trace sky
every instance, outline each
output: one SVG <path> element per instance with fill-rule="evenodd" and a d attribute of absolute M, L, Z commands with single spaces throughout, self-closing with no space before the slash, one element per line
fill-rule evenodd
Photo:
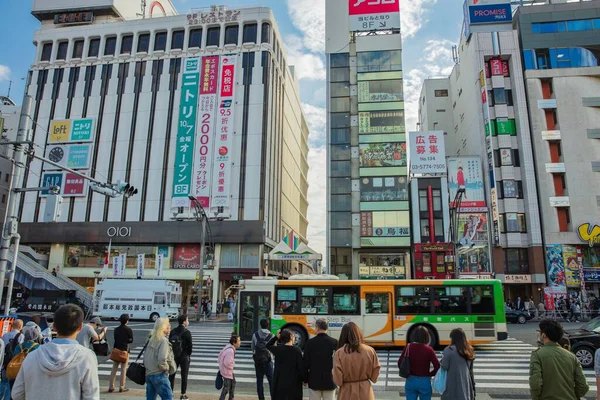
<path fill-rule="evenodd" d="M 308 232 L 309 246 L 325 256 L 326 252 L 326 123 L 325 54 L 325 0 L 209 0 L 172 0 L 179 12 L 184 15 L 192 8 L 206 7 L 213 4 L 222 4 L 232 8 L 244 6 L 264 6 L 272 8 L 288 52 L 288 63 L 294 66 L 299 81 L 302 105 L 310 127 L 309 180 L 309 227 Z M 408 131 L 416 128 L 419 95 L 423 80 L 429 77 L 449 75 L 453 66 L 452 55 L 452 46 L 458 42 L 462 23 L 462 0 L 401 0 L 401 11 L 403 42 L 403 60 L 406 124 Z M 32 40 L 34 31 L 39 28 L 39 23 L 30 13 L 32 0 L 5 0 L 0 25 L 0 95 L 7 95 L 10 81 L 12 85 L 10 96 L 17 104 L 21 104 L 24 88 L 24 79 L 35 54 Z"/>

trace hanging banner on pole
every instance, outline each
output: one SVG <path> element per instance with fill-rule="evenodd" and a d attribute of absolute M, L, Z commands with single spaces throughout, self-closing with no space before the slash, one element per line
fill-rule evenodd
<path fill-rule="evenodd" d="M 219 66 L 219 56 L 206 56 L 202 58 L 200 73 L 201 73 L 199 104 L 199 120 L 200 128 L 198 133 L 195 138 L 194 169 L 193 181 L 194 185 L 194 195 L 204 208 L 210 208 L 210 193 L 211 187 L 213 151 L 215 135 L 216 115 L 215 117 L 218 84 Z"/>
<path fill-rule="evenodd" d="M 118 256 L 113 258 L 113 276 L 120 276 L 120 272 L 121 268 L 120 267 L 120 263 L 121 259 L 120 256 Z"/>
<path fill-rule="evenodd" d="M 125 276 L 126 265 L 127 259 L 127 255 L 126 253 L 124 254 L 120 254 L 120 276 Z"/>
<path fill-rule="evenodd" d="M 235 93 L 236 83 L 235 77 L 237 66 L 237 58 L 235 55 L 221 56 L 220 92 L 219 103 L 219 108 L 217 120 L 217 134 L 215 138 L 215 146 L 213 168 L 213 182 L 211 202 L 210 205 L 212 210 L 218 207 L 230 208 L 230 189 L 231 185 L 232 147 L 234 128 Z"/>
<path fill-rule="evenodd" d="M 158 253 L 156 257 L 156 265 L 157 277 L 162 277 L 163 273 L 163 266 L 164 256 L 162 253 Z"/>
<path fill-rule="evenodd" d="M 144 254 L 138 254 L 137 259 L 137 277 L 140 278 L 144 276 L 145 256 Z"/>
<path fill-rule="evenodd" d="M 108 271 L 110 260 L 111 250 L 112 238 L 110 238 L 109 241 L 108 250 L 105 257 L 103 269 L 102 274 L 102 276 L 106 277 L 108 273 Z"/>

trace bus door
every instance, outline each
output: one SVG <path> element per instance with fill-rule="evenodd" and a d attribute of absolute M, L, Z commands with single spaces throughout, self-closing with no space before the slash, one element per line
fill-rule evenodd
<path fill-rule="evenodd" d="M 393 302 L 392 298 L 393 292 L 393 286 L 363 287 L 361 288 L 362 308 L 363 322 L 362 331 L 366 342 L 385 343 L 391 343 L 394 341 L 393 334 Z"/>
<path fill-rule="evenodd" d="M 239 328 L 239 333 L 242 341 L 251 341 L 253 333 L 260 329 L 260 321 L 265 318 L 269 319 L 271 317 L 270 313 L 271 307 L 271 292 L 242 292 L 240 296 L 239 311 L 239 319 L 240 323 Z"/>

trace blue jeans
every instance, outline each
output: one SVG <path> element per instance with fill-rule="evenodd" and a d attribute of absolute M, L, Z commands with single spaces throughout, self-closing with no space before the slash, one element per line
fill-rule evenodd
<path fill-rule="evenodd" d="M 256 372 L 257 386 L 257 392 L 259 400 L 265 400 L 263 382 L 264 384 L 264 378 L 266 375 L 269 386 L 269 391 L 271 392 L 271 388 L 273 376 L 273 363 L 272 361 L 267 364 L 262 366 L 255 365 Z"/>
<path fill-rule="evenodd" d="M 167 373 L 163 373 L 159 374 L 146 376 L 146 400 L 156 400 L 157 394 L 163 400 L 173 400 L 173 393 L 170 386 L 169 378 Z"/>
<path fill-rule="evenodd" d="M 432 394 L 431 377 L 425 377 L 409 376 L 406 382 L 405 388 L 406 396 L 406 400 L 431 400 Z"/>

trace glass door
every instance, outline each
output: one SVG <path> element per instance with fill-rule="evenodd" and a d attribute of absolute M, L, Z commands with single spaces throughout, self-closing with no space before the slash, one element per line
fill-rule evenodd
<path fill-rule="evenodd" d="M 260 329 L 260 321 L 265 318 L 269 319 L 271 316 L 270 312 L 271 308 L 271 292 L 242 292 L 240 302 L 240 308 L 239 313 L 240 319 L 239 332 L 242 341 L 251 341 L 253 333 Z"/>
<path fill-rule="evenodd" d="M 389 343 L 393 342 L 393 313 L 392 288 L 382 287 L 370 289 L 363 289 L 364 306 L 363 313 L 363 335 L 367 343 L 371 342 L 382 343 Z"/>

